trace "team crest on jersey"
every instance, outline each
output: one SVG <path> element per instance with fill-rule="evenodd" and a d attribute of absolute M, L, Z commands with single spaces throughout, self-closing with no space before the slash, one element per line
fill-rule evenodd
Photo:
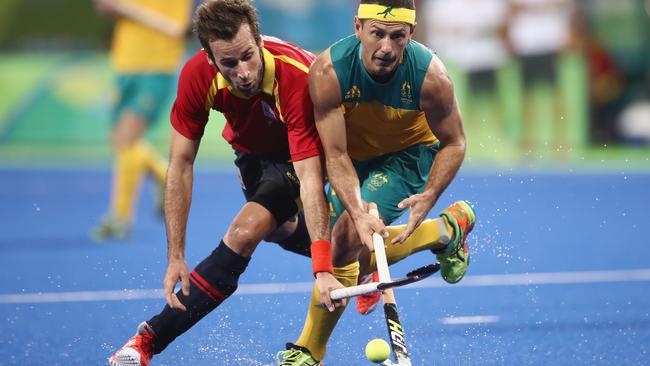
<path fill-rule="evenodd" d="M 262 106 L 263 114 L 271 120 L 275 121 L 279 120 L 278 119 L 273 109 L 266 101 L 262 101 Z M 268 121 L 269 125 L 272 121 Z"/>
<path fill-rule="evenodd" d="M 388 178 L 383 172 L 377 171 L 372 174 L 372 175 L 368 183 L 367 184 L 368 189 L 372 190 L 370 191 L 375 191 L 379 188 L 383 186 L 384 184 L 388 183 Z"/>
<path fill-rule="evenodd" d="M 411 85 L 409 81 L 405 81 L 402 86 L 401 89 L 401 101 L 404 103 L 412 103 L 412 98 Z"/>
<path fill-rule="evenodd" d="M 349 101 L 360 98 L 361 94 L 361 92 L 359 88 L 355 85 L 353 85 L 347 92 L 345 96 L 345 100 L 348 101 Z"/>

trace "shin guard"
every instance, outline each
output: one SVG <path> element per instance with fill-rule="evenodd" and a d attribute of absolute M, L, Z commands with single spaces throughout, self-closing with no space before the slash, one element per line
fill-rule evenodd
<path fill-rule="evenodd" d="M 167 304 L 161 313 L 155 316 L 147 322 L 157 336 L 154 345 L 154 353 L 158 354 L 163 350 L 177 337 L 189 329 L 206 315 L 217 307 L 237 289 L 239 276 L 244 272 L 250 259 L 239 255 L 228 248 L 222 240 L 219 246 L 190 273 L 190 294 L 186 297 L 180 289 L 176 294 L 180 301 L 188 310 L 171 309 Z"/>

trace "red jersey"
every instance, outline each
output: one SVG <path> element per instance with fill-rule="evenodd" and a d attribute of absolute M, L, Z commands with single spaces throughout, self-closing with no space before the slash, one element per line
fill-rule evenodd
<path fill-rule="evenodd" d="M 171 122 L 175 130 L 189 139 L 196 140 L 202 138 L 211 108 L 221 112 L 227 120 L 221 135 L 236 149 L 246 153 L 257 155 L 288 151 L 294 162 L 320 154 L 320 142 L 313 116 L 313 106 L 308 93 L 308 69 L 314 59 L 314 55 L 294 45 L 272 37 L 263 36 L 262 56 L 264 60 L 264 73 L 260 92 L 247 98 L 236 91 L 214 65 L 209 64 L 207 55 L 202 49 L 188 61 L 181 72 L 176 99 L 171 112 Z"/>

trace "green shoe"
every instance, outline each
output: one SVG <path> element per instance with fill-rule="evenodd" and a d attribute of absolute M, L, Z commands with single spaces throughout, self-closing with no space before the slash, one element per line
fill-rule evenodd
<path fill-rule="evenodd" d="M 306 348 L 302 347 L 289 343 L 287 343 L 286 346 L 287 350 L 278 352 L 276 356 L 277 365 L 280 366 L 323 366 L 319 361 L 314 359 Z"/>
<path fill-rule="evenodd" d="M 113 239 L 120 240 L 125 239 L 128 235 L 130 231 L 130 224 L 124 221 L 117 218 L 111 216 L 107 216 L 95 227 L 92 230 L 90 234 L 92 239 L 97 242 L 102 242 Z"/>
<path fill-rule="evenodd" d="M 465 201 L 458 201 L 453 204 L 444 210 L 440 214 L 454 230 L 454 234 L 451 240 L 445 249 L 434 251 L 436 257 L 440 264 L 440 272 L 443 279 L 450 284 L 454 284 L 460 281 L 464 276 L 467 271 L 470 259 L 469 250 L 466 242 L 466 238 L 473 228 L 475 223 L 475 213 L 469 202 Z"/>

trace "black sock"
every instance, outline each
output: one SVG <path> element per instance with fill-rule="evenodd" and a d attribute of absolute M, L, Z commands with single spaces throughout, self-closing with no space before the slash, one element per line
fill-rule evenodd
<path fill-rule="evenodd" d="M 304 211 L 300 211 L 297 216 L 298 222 L 297 228 L 292 235 L 278 243 L 282 248 L 288 251 L 296 253 L 307 257 L 311 257 L 310 247 L 311 243 L 310 237 L 308 232 L 304 215 Z"/>
<path fill-rule="evenodd" d="M 176 294 L 182 304 L 186 306 L 186 311 L 171 308 L 167 304 L 162 311 L 147 322 L 155 334 L 154 353 L 158 354 L 168 346 L 172 341 L 190 328 L 206 315 L 218 306 L 237 289 L 239 276 L 244 272 L 251 258 L 243 257 L 234 252 L 221 241 L 219 245 L 209 256 L 196 266 L 190 275 L 190 296 L 185 296 L 180 289 Z"/>

